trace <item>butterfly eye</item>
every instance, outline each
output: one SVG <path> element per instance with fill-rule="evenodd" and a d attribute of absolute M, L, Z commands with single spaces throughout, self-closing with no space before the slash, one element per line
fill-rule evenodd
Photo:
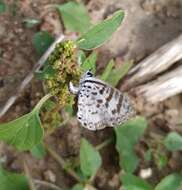
<path fill-rule="evenodd" d="M 88 77 L 92 77 L 93 75 L 90 71 L 86 71 L 88 72 L 86 73 Z"/>

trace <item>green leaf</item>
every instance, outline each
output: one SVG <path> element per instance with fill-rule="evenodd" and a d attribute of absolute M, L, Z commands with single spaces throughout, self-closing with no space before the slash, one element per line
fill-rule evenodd
<path fill-rule="evenodd" d="M 41 71 L 37 71 L 35 74 L 36 78 L 40 80 L 45 80 L 50 79 L 54 77 L 56 72 L 52 67 L 51 65 L 46 64 L 43 68 L 43 70 Z"/>
<path fill-rule="evenodd" d="M 74 170 L 81 180 L 82 181 L 87 181 L 88 180 L 87 176 L 85 176 L 81 170 L 79 163 L 79 160 L 76 160 L 74 164 L 76 165 L 71 167 L 75 168 L 74 169 Z"/>
<path fill-rule="evenodd" d="M 115 63 L 112 59 L 107 65 L 101 76 L 101 80 L 103 80 L 107 82 L 113 86 L 116 86 L 121 79 L 126 75 L 131 67 L 132 67 L 133 63 L 132 61 L 128 61 L 123 63 L 119 68 L 114 68 Z"/>
<path fill-rule="evenodd" d="M 77 184 L 75 185 L 70 189 L 73 190 L 84 190 L 84 186 L 81 184 Z"/>
<path fill-rule="evenodd" d="M 97 54 L 95 52 L 91 52 L 93 53 L 89 55 L 85 60 L 81 66 L 81 69 L 82 67 L 83 71 L 86 71 L 91 70 L 91 71 L 94 75 L 96 72 L 96 66 Z"/>
<path fill-rule="evenodd" d="M 121 79 L 126 75 L 131 67 L 132 67 L 133 63 L 132 61 L 128 61 L 124 63 L 118 68 L 112 69 L 112 71 L 111 71 L 109 76 L 106 80 L 106 82 L 107 82 L 113 86 L 116 86 Z"/>
<path fill-rule="evenodd" d="M 28 182 L 25 176 L 23 175 L 10 172 L 3 170 L 5 169 L 0 168 L 0 190 L 29 190 Z"/>
<path fill-rule="evenodd" d="M 19 150 L 28 150 L 30 149 L 40 142 L 43 136 L 43 130 L 41 127 L 41 123 L 38 114 L 38 112 L 33 111 L 17 119 L 12 121 L 5 124 L 1 124 L 0 127 L 0 140 L 2 140 L 8 143 L 9 144 L 13 145 Z"/>
<path fill-rule="evenodd" d="M 65 104 L 64 110 L 65 108 L 65 112 L 66 112 L 70 115 L 68 116 L 73 116 L 74 114 L 73 106 L 71 104 L 67 104 L 66 106 Z"/>
<path fill-rule="evenodd" d="M 3 0 L 0 0 L 0 14 L 6 11 L 6 5 Z"/>
<path fill-rule="evenodd" d="M 182 184 L 182 175 L 181 175 L 174 173 L 175 174 L 171 174 L 162 179 L 160 183 L 155 187 L 155 190 L 181 190 Z"/>
<path fill-rule="evenodd" d="M 122 185 L 124 190 L 153 190 L 152 186 L 144 180 L 138 177 L 131 174 L 126 174 L 122 176 L 121 177 Z"/>
<path fill-rule="evenodd" d="M 43 143 L 40 143 L 36 145 L 31 149 L 31 153 L 35 158 L 39 159 L 43 159 L 46 154 L 46 151 L 43 145 Z"/>
<path fill-rule="evenodd" d="M 121 9 L 120 11 L 115 12 L 113 16 L 112 17 L 105 20 L 94 26 L 90 29 L 77 40 L 77 44 L 80 49 L 83 49 L 88 50 L 96 48 L 100 46 L 105 42 L 110 39 L 111 35 L 115 32 L 120 25 L 124 17 L 124 13 Z"/>
<path fill-rule="evenodd" d="M 23 22 L 25 26 L 25 27 L 30 28 L 31 28 L 39 24 L 40 24 L 41 21 L 37 19 L 33 19 L 27 18 L 28 19 L 24 19 Z"/>
<path fill-rule="evenodd" d="M 167 165 L 168 161 L 167 157 L 163 152 L 163 154 L 159 152 L 158 152 L 156 156 L 156 161 L 155 159 L 158 169 L 160 170 Z"/>
<path fill-rule="evenodd" d="M 176 132 L 172 132 L 168 134 L 164 141 L 164 144 L 168 150 L 173 151 L 182 150 L 182 136 Z"/>
<path fill-rule="evenodd" d="M 101 165 L 101 158 L 99 153 L 86 139 L 82 139 L 81 141 L 80 154 L 80 160 L 81 170 L 85 176 L 90 177 L 90 176 L 94 176 Z"/>
<path fill-rule="evenodd" d="M 115 128 L 116 138 L 116 148 L 119 154 L 120 160 L 120 167 L 124 169 L 126 172 L 130 173 L 134 172 L 138 164 L 138 159 L 134 151 L 134 147 L 136 143 L 137 143 L 147 127 L 147 121 L 142 117 L 137 117 L 133 119 L 122 125 Z"/>
<path fill-rule="evenodd" d="M 64 25 L 67 29 L 74 32 L 78 32 L 82 33 L 86 31 L 87 31 L 91 24 L 90 22 L 90 18 L 86 9 L 84 5 L 80 3 L 81 4 L 79 4 L 75 2 L 69 2 L 62 5 L 56 5 L 56 7 L 61 15 Z"/>
<path fill-rule="evenodd" d="M 41 107 L 45 101 L 50 97 L 49 93 L 48 95 L 44 96 L 30 113 L 26 114 L 19 118 L 4 124 L 0 124 L 0 140 L 2 140 L 9 144 L 13 145 L 14 146 L 19 150 L 30 150 L 36 145 L 42 141 L 43 134 L 43 130 L 41 126 L 41 122 L 39 116 L 39 112 Z"/>
<path fill-rule="evenodd" d="M 86 59 L 86 55 L 85 55 L 84 51 L 80 50 L 78 52 L 78 61 L 77 59 L 78 65 L 82 65 Z"/>
<path fill-rule="evenodd" d="M 34 35 L 33 40 L 33 45 L 35 48 L 37 52 L 40 56 L 47 50 L 49 46 L 53 43 L 54 39 L 47 31 L 41 31 L 39 32 L 38 32 Z"/>
<path fill-rule="evenodd" d="M 116 63 L 112 60 L 110 60 L 103 72 L 100 78 L 102 79 L 100 80 L 107 81 L 108 80 L 111 74 L 113 68 L 115 64 Z"/>

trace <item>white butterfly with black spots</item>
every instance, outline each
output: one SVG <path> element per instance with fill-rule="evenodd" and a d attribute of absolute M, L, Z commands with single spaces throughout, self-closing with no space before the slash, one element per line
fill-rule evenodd
<path fill-rule="evenodd" d="M 69 83 L 69 91 L 77 96 L 78 100 L 77 105 L 78 107 L 77 118 L 82 125 L 84 127 L 90 130 L 97 130 L 102 129 L 108 126 L 112 127 L 117 126 L 125 122 L 131 118 L 135 115 L 135 111 L 132 105 L 131 101 L 126 93 L 122 93 L 118 90 L 109 85 L 101 80 L 95 78 L 91 72 L 87 71 L 81 78 L 78 87 L 74 86 L 72 82 Z"/>

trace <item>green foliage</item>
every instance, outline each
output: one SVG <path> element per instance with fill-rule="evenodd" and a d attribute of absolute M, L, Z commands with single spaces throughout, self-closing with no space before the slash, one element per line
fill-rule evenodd
<path fill-rule="evenodd" d="M 157 165 L 158 169 L 160 169 L 160 170 L 167 165 L 168 161 L 167 157 L 164 153 L 160 152 L 162 153 L 158 152 L 156 156 L 155 161 Z"/>
<path fill-rule="evenodd" d="M 37 71 L 35 74 L 36 78 L 40 80 L 46 80 L 50 79 L 54 77 L 56 73 L 54 69 L 49 65 L 46 63 L 45 64 L 45 65 L 41 71 Z"/>
<path fill-rule="evenodd" d="M 0 0 L 0 14 L 6 11 L 6 5 L 3 0 Z"/>
<path fill-rule="evenodd" d="M 176 132 L 170 132 L 167 136 L 164 141 L 164 144 L 168 150 L 173 151 L 182 150 L 182 136 Z"/>
<path fill-rule="evenodd" d="M 100 78 L 102 79 L 100 80 L 107 81 L 108 81 L 111 76 L 111 73 L 115 64 L 114 60 L 110 60 L 106 67 L 105 68 Z"/>
<path fill-rule="evenodd" d="M 78 52 L 77 58 L 78 56 L 77 61 L 77 62 L 79 66 L 83 64 L 86 58 L 86 56 L 84 52 L 85 51 L 80 50 Z"/>
<path fill-rule="evenodd" d="M 146 182 L 146 181 L 138 177 L 131 174 L 126 174 L 122 176 L 121 175 L 122 187 L 123 185 L 123 190 L 153 190 L 152 186 Z"/>
<path fill-rule="evenodd" d="M 46 130 L 46 134 L 48 134 L 52 133 L 55 129 L 56 128 L 60 126 L 63 121 L 62 115 L 60 114 L 59 109 L 56 109 L 60 106 L 55 102 L 51 100 L 47 100 L 43 105 L 41 111 L 41 116 L 43 116 L 42 119 L 42 125 L 45 130 Z"/>
<path fill-rule="evenodd" d="M 3 170 L 5 169 L 0 168 L 0 190 L 29 190 L 28 182 L 27 181 L 26 177 L 23 175 L 10 172 Z"/>
<path fill-rule="evenodd" d="M 139 140 L 139 139 L 143 134 L 147 126 L 147 124 L 146 120 L 142 117 L 137 117 L 120 126 L 116 128 L 115 127 L 116 139 L 116 148 L 119 154 L 120 160 L 120 167 L 124 169 L 125 171 L 129 173 L 133 173 L 135 170 L 138 164 L 138 159 L 134 151 L 134 147 L 135 145 Z"/>
<path fill-rule="evenodd" d="M 108 64 L 103 73 L 101 77 L 101 79 L 107 82 L 113 86 L 116 86 L 121 79 L 126 75 L 131 67 L 132 67 L 133 63 L 132 61 L 125 62 L 118 68 L 114 68 L 114 62 L 112 59 Z"/>
<path fill-rule="evenodd" d="M 74 114 L 72 103 L 69 104 L 65 105 L 64 109 L 65 111 L 66 112 L 67 112 L 70 117 L 75 115 Z M 74 98 L 73 100 L 70 102 L 74 102 Z"/>
<path fill-rule="evenodd" d="M 50 111 L 44 112 L 42 113 L 43 117 L 42 120 L 42 124 L 47 133 L 51 132 L 52 131 L 53 133 L 54 129 L 55 129 L 61 126 L 61 124 L 63 121 L 63 119 L 61 115 L 58 110 L 52 110 L 54 111 Z"/>
<path fill-rule="evenodd" d="M 42 106 L 42 110 L 45 109 L 47 111 L 51 111 L 56 107 L 56 103 L 53 101 L 49 99 L 49 100 L 46 101 Z"/>
<path fill-rule="evenodd" d="M 33 19 L 27 18 L 28 19 L 24 19 L 23 22 L 26 28 L 27 27 L 28 28 L 32 28 L 37 25 L 40 24 L 41 21 L 37 19 Z"/>
<path fill-rule="evenodd" d="M 176 173 L 172 174 L 171 174 L 162 179 L 160 183 L 156 186 L 154 190 L 181 190 L 182 184 L 182 175 L 178 174 L 174 174 Z"/>
<path fill-rule="evenodd" d="M 94 176 L 101 165 L 102 160 L 101 159 L 99 152 L 85 139 L 83 139 L 81 140 L 80 155 L 80 160 L 81 170 L 84 175 L 88 177 L 93 176 Z"/>
<path fill-rule="evenodd" d="M 94 52 L 92 52 L 83 62 L 81 65 L 81 67 L 83 70 L 84 71 L 91 70 L 91 71 L 94 75 L 96 72 L 96 64 L 97 54 Z"/>
<path fill-rule="evenodd" d="M 54 38 L 46 31 L 42 31 L 38 32 L 34 35 L 33 40 L 33 44 L 37 52 L 40 56 L 45 52 L 52 43 L 54 40 Z"/>
<path fill-rule="evenodd" d="M 78 159 L 76 159 L 73 167 L 74 169 L 74 170 L 84 184 L 85 183 L 88 181 L 88 176 L 85 176 L 81 170 L 80 164 L 80 160 Z"/>
<path fill-rule="evenodd" d="M 73 190 L 84 190 L 84 186 L 81 184 L 77 184 L 75 185 L 70 189 Z"/>
<path fill-rule="evenodd" d="M 56 5 L 56 7 L 61 15 L 64 25 L 67 29 L 71 31 L 83 33 L 91 26 L 90 19 L 90 18 L 86 9 L 84 5 L 80 3 L 79 4 L 75 2 L 70 2 L 60 5 Z"/>
<path fill-rule="evenodd" d="M 43 130 L 41 126 L 40 118 L 39 117 L 39 113 L 40 109 L 43 104 L 50 96 L 46 95 L 48 96 L 43 97 L 31 112 L 20 117 L 19 118 L 4 124 L 0 124 L 0 140 L 2 140 L 14 146 L 19 150 L 29 150 L 31 149 L 41 141 L 43 136 Z"/>
<path fill-rule="evenodd" d="M 105 42 L 110 39 L 111 35 L 115 32 L 120 25 L 124 17 L 124 13 L 121 9 L 120 11 L 115 12 L 113 16 L 95 25 L 84 34 L 77 40 L 77 44 L 80 49 L 83 49 L 88 50 L 96 48 L 100 46 Z"/>
<path fill-rule="evenodd" d="M 43 159 L 46 154 L 46 151 L 43 145 L 43 143 L 40 143 L 36 145 L 31 149 L 31 153 L 35 158 L 39 159 Z"/>
<path fill-rule="evenodd" d="M 43 131 L 41 127 L 41 123 L 37 111 L 33 111 L 17 119 L 7 123 L 3 124 L 0 125 L 0 140 L 2 140 L 8 143 L 9 144 L 13 145 L 19 150 L 28 150 L 38 143 L 39 143 L 43 136 Z"/>
<path fill-rule="evenodd" d="M 109 83 L 114 86 L 116 86 L 121 79 L 127 74 L 129 70 L 132 66 L 132 62 L 128 61 L 128 62 L 123 63 L 120 67 L 116 68 L 111 71 L 110 76 L 111 76 L 113 77 L 109 77 L 107 81 Z"/>

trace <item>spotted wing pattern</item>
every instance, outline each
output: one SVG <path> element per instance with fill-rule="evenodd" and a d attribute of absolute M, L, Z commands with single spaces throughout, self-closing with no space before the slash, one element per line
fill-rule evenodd
<path fill-rule="evenodd" d="M 134 116 L 135 113 L 130 100 L 128 96 L 124 93 L 122 93 L 118 90 L 105 83 L 100 80 L 93 77 L 90 77 L 84 80 L 80 85 L 78 96 L 78 108 L 77 117 L 83 127 L 87 128 L 91 130 L 96 130 L 105 128 L 107 126 L 112 126 L 110 127 L 116 126 L 123 123 L 133 116 Z"/>

